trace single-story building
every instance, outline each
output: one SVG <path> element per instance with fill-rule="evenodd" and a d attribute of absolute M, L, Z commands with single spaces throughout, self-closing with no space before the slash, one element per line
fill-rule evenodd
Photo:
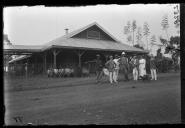
<path fill-rule="evenodd" d="M 123 43 L 118 40 L 98 24 L 99 23 L 94 22 L 94 23 L 88 25 L 84 27 L 69 33 L 68 34 L 68 29 L 66 29 L 66 34 L 43 45 L 8 45 L 4 46 L 4 54 L 15 55 L 13 54 L 20 55 L 24 55 L 9 61 L 10 66 L 16 63 L 19 64 L 24 64 L 26 63 L 35 65 L 31 67 L 36 67 L 41 69 L 41 70 L 45 72 L 49 67 L 57 68 L 64 67 L 62 68 L 71 67 L 73 68 L 85 66 L 88 62 L 90 62 L 95 59 L 96 59 L 96 54 L 100 54 L 102 61 L 105 62 L 108 58 L 109 55 L 113 55 L 116 54 L 120 55 L 123 50 L 127 55 L 138 54 L 145 54 L 149 52 L 147 51 L 127 45 Z M 93 64 L 89 63 L 88 67 L 90 71 L 94 72 Z"/>

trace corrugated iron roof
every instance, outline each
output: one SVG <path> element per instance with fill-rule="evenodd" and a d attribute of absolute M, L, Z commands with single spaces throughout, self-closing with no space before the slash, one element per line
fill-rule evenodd
<path fill-rule="evenodd" d="M 25 50 L 25 49 L 29 51 L 39 51 L 37 52 L 43 51 L 47 49 L 49 49 L 53 47 L 73 48 L 94 49 L 92 50 L 103 50 L 110 51 L 108 50 L 119 51 L 130 51 L 147 53 L 149 51 L 145 51 L 141 49 L 137 48 L 124 44 L 119 41 L 113 36 L 104 29 L 98 24 L 95 22 L 93 23 L 88 25 L 84 27 L 69 33 L 68 34 L 55 39 L 43 45 L 38 46 L 36 45 L 11 45 L 7 47 L 4 47 L 4 49 L 15 50 L 15 49 L 20 50 Z M 73 38 L 71 38 L 75 35 L 93 26 L 94 25 L 95 25 L 101 29 L 107 34 L 115 41 L 100 40 L 92 39 Z"/>
<path fill-rule="evenodd" d="M 128 45 L 123 44 L 118 42 L 116 43 L 112 41 L 99 40 L 91 39 L 84 39 L 74 38 L 70 38 L 68 39 L 59 39 L 52 42 L 52 47 L 55 47 L 74 48 L 92 49 L 97 50 L 119 51 L 125 51 L 129 52 L 133 51 L 138 52 L 146 52 L 148 51 L 144 51 L 141 49 L 137 49 L 139 48 L 132 47 Z"/>
<path fill-rule="evenodd" d="M 43 47 L 43 45 L 4 45 L 4 51 L 5 53 L 8 52 L 6 53 L 11 52 L 23 52 L 27 53 L 28 51 L 28 53 L 37 52 L 41 52 Z"/>

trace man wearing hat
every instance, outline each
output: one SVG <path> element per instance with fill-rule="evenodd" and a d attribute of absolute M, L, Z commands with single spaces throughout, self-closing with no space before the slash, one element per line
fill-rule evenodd
<path fill-rule="evenodd" d="M 121 57 L 119 60 L 120 66 L 120 71 L 123 72 L 125 79 L 125 81 L 129 81 L 128 74 L 128 60 L 125 56 L 125 52 L 122 52 Z"/>
<path fill-rule="evenodd" d="M 97 59 L 94 61 L 96 62 L 95 66 L 96 72 L 96 77 L 97 83 L 99 83 L 103 75 L 103 65 L 101 60 L 100 59 L 100 55 L 98 54 L 96 55 Z"/>

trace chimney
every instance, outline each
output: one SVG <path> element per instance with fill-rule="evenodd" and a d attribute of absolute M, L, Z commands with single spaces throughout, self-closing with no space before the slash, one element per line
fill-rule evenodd
<path fill-rule="evenodd" d="M 68 34 L 68 30 L 70 29 L 66 28 L 65 31 L 66 36 Z"/>

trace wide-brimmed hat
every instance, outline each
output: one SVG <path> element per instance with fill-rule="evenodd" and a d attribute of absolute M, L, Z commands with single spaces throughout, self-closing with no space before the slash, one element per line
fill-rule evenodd
<path fill-rule="evenodd" d="M 125 52 L 120 53 L 123 55 L 125 55 Z"/>

